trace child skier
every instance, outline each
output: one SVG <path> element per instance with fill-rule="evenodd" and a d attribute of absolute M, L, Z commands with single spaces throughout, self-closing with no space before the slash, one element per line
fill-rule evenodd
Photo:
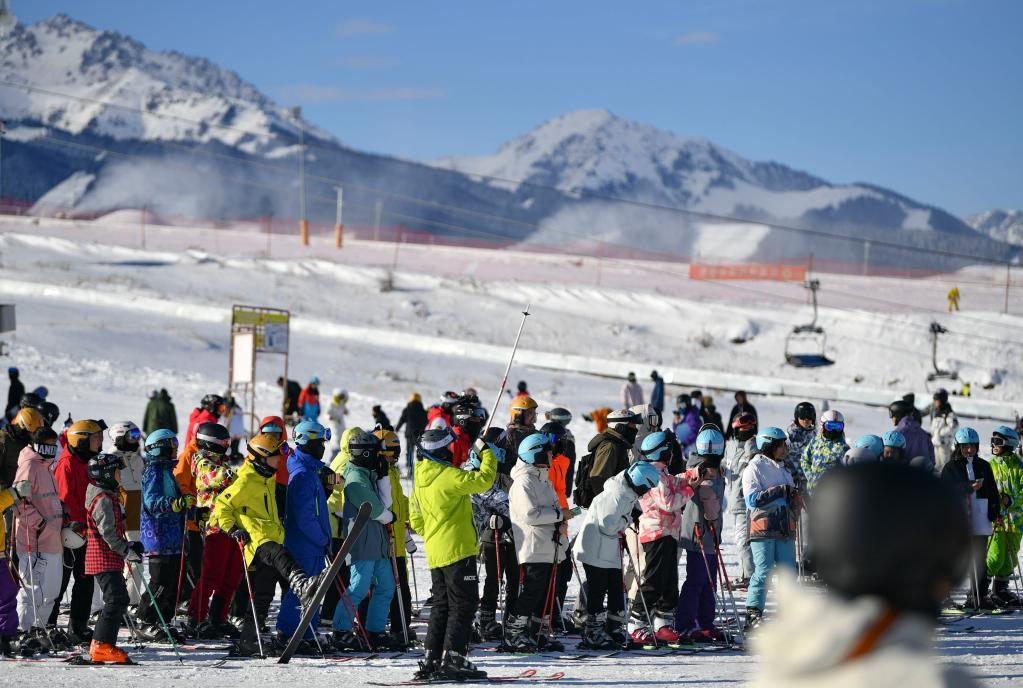
<path fill-rule="evenodd" d="M 246 614 L 241 630 L 241 637 L 230 650 L 231 656 L 255 656 L 259 650 L 256 634 L 265 621 L 278 583 L 297 593 L 300 605 L 306 606 L 322 583 L 322 576 L 308 576 L 282 545 L 284 534 L 275 499 L 276 488 L 275 477 L 281 457 L 281 440 L 277 436 L 265 433 L 256 436 L 247 443 L 247 460 L 239 469 L 237 479 L 216 498 L 210 523 L 217 531 L 230 537 L 234 548 L 244 550 L 244 564 L 249 568 L 256 618 Z"/>
<path fill-rule="evenodd" d="M 30 657 L 34 652 L 27 649 L 15 648 L 15 642 L 18 632 L 18 585 L 12 576 L 7 557 L 7 534 L 4 513 L 16 503 L 29 498 L 32 490 L 32 483 L 28 480 L 16 480 L 11 487 L 0 492 L 0 655 L 11 658 L 17 654 Z"/>
<path fill-rule="evenodd" d="M 63 560 L 63 550 L 61 533 L 64 509 L 57 495 L 57 486 L 50 468 L 59 451 L 57 433 L 45 425 L 34 433 L 30 444 L 20 451 L 15 483 L 26 481 L 32 486 L 26 500 L 16 506 L 15 537 L 19 572 L 23 585 L 18 602 L 18 616 L 27 641 L 42 648 L 48 647 L 48 637 L 44 629 L 60 589 Z"/>
<path fill-rule="evenodd" d="M 727 517 L 730 523 L 739 562 L 741 577 L 732 583 L 734 588 L 746 588 L 754 569 L 752 551 L 749 544 L 748 527 L 748 513 L 742 487 L 742 475 L 756 451 L 755 439 L 757 430 L 757 418 L 747 412 L 742 412 L 731 423 L 731 439 L 726 446 L 722 467 L 726 483 L 727 507 Z"/>
<path fill-rule="evenodd" d="M 410 522 L 415 531 L 423 536 L 432 579 L 433 604 L 425 646 L 426 653 L 415 679 L 483 680 L 487 673 L 477 669 L 466 657 L 479 595 L 476 568 L 479 546 L 472 518 L 471 494 L 483 492 L 492 486 L 503 454 L 491 443 L 477 449 L 482 464 L 478 471 L 463 471 L 453 466 L 450 446 L 457 438 L 448 428 L 425 431 L 418 443 L 419 463 L 414 473 L 414 488 L 410 506 Z"/>
<path fill-rule="evenodd" d="M 640 498 L 659 483 L 662 474 L 657 467 L 646 461 L 640 461 L 605 481 L 601 493 L 595 496 L 586 513 L 574 547 L 575 559 L 583 564 L 587 587 L 587 612 L 580 647 L 592 649 L 620 649 L 626 645 L 624 605 L 624 584 L 622 572 L 622 551 L 621 536 L 631 523 L 633 511 L 637 506 Z M 607 619 L 603 618 L 605 597 L 607 601 Z"/>
<path fill-rule="evenodd" d="M 409 504 L 401 483 L 401 474 L 397 464 L 401 453 L 400 439 L 393 430 L 378 429 L 373 433 L 381 442 L 380 454 L 388 466 L 388 479 L 392 504 L 391 509 L 395 517 L 390 529 L 394 561 L 394 566 L 397 570 L 396 592 L 390 608 L 389 621 L 392 644 L 396 647 L 404 647 L 407 632 L 410 643 L 415 637 L 415 632 L 410 628 L 412 606 L 411 592 L 409 585 L 406 555 L 408 546 L 415 548 L 409 533 Z"/>
<path fill-rule="evenodd" d="M 979 435 L 972 427 L 962 427 L 956 432 L 952 458 L 941 471 L 942 479 L 948 481 L 965 499 L 973 533 L 972 544 L 972 560 L 969 569 L 971 589 L 963 608 L 975 610 L 994 610 L 994 605 L 988 594 L 989 581 L 987 571 L 988 537 L 993 533 L 992 522 L 998 519 L 1001 512 L 1001 496 L 990 464 L 978 456 L 979 444 Z"/>
<path fill-rule="evenodd" d="M 230 604 L 242 577 L 242 557 L 237 547 L 228 535 L 216 526 L 211 514 L 217 497 L 232 484 L 236 477 L 235 470 L 231 467 L 227 453 L 230 443 L 230 435 L 226 428 L 216 423 L 202 423 L 196 430 L 195 439 L 197 448 L 193 466 L 197 494 L 196 501 L 200 514 L 205 514 L 207 519 L 203 527 L 205 534 L 201 572 L 193 590 L 189 605 L 190 625 L 194 626 L 197 636 L 202 639 L 212 639 L 236 636 L 237 630 L 227 620 Z"/>
<path fill-rule="evenodd" d="M 344 484 L 343 516 L 346 522 L 352 520 L 363 503 L 371 504 L 371 517 L 362 534 L 349 553 L 350 583 L 347 603 L 338 604 L 333 619 L 333 640 L 336 648 L 342 650 L 385 650 L 391 647 L 385 628 L 395 588 L 390 552 L 391 544 L 387 525 L 394 521 L 394 513 L 391 509 L 389 466 L 380 455 L 381 446 L 378 438 L 367 432 L 361 432 L 350 439 L 348 447 L 351 458 L 341 474 Z M 363 624 L 370 647 L 366 648 L 353 629 L 354 621 L 352 613 L 369 594 L 372 585 L 373 592 Z"/>
<path fill-rule="evenodd" d="M 639 520 L 639 538 L 644 554 L 644 569 L 640 592 L 644 601 L 642 605 L 633 605 L 631 623 L 636 626 L 630 634 L 632 641 L 640 646 L 650 644 L 655 640 L 670 643 L 678 642 L 680 635 L 671 627 L 679 593 L 678 570 L 678 541 L 681 536 L 682 511 L 687 502 L 693 497 L 697 477 L 691 473 L 689 483 L 684 476 L 671 475 L 666 468 L 670 455 L 669 434 L 659 431 L 647 436 L 641 446 L 641 456 L 661 471 L 660 483 L 640 498 L 642 513 Z M 643 611 L 648 609 L 653 616 L 654 628 L 650 628 Z M 725 442 L 719 431 L 713 431 L 721 443 Z"/>
<path fill-rule="evenodd" d="M 95 627 L 89 653 L 91 663 L 132 664 L 125 651 L 116 646 L 118 632 L 129 604 L 129 598 L 122 571 L 126 561 L 133 567 L 141 565 L 144 548 L 141 542 L 126 540 L 124 511 L 119 499 L 119 473 L 125 467 L 122 458 L 113 454 L 99 454 L 88 461 L 89 484 L 86 493 L 87 515 L 87 539 L 84 574 L 93 576 L 102 593 L 103 608 Z"/>
<path fill-rule="evenodd" d="M 988 574 L 993 580 L 994 589 L 991 597 L 996 606 L 1007 608 L 1017 608 L 1023 605 L 1023 600 L 1009 590 L 1009 579 L 1018 572 L 1018 554 L 1023 536 L 1023 464 L 1016 452 L 1020 445 L 1020 439 L 1016 431 L 1007 426 L 999 426 L 994 430 L 991 440 L 992 459 L 990 464 L 1001 498 L 1001 513 L 987 551 L 987 564 Z"/>
<path fill-rule="evenodd" d="M 152 600 L 145 596 L 139 606 L 137 615 L 140 623 L 139 632 L 148 642 L 164 638 L 159 615 L 168 623 L 176 614 L 175 605 L 178 595 L 178 582 L 180 578 L 180 557 L 184 533 L 185 513 L 196 504 L 194 495 L 182 495 L 173 473 L 178 445 L 176 435 L 169 429 L 158 429 L 145 439 L 144 454 L 146 466 L 141 479 L 143 498 L 141 517 L 141 541 L 147 554 L 150 579 L 149 587 L 154 593 L 159 610 L 154 608 Z"/>
<path fill-rule="evenodd" d="M 722 640 L 724 635 L 714 625 L 716 600 L 715 596 L 718 561 L 717 554 L 722 526 L 721 504 L 724 494 L 724 481 L 719 472 L 724 450 L 723 437 L 718 430 L 708 427 L 697 435 L 695 443 L 696 452 L 691 453 L 687 462 L 686 479 L 694 486 L 695 496 L 686 505 L 682 515 L 680 546 L 686 550 L 686 578 L 680 590 L 675 617 L 675 629 L 681 637 L 693 642 L 708 642 Z"/>
<path fill-rule="evenodd" d="M 800 494 L 789 471 L 785 467 L 788 451 L 786 434 L 780 428 L 768 427 L 757 434 L 757 453 L 752 459 L 743 476 L 743 484 L 746 503 L 750 510 L 750 539 L 754 557 L 755 569 L 747 594 L 747 625 L 752 628 L 760 623 L 765 605 L 767 586 L 771 571 L 777 562 L 794 570 L 796 566 L 795 540 Z"/>
<path fill-rule="evenodd" d="M 542 433 L 535 433 L 523 439 L 518 448 L 519 461 L 512 470 L 512 484 L 509 490 L 509 513 L 521 571 L 522 585 L 514 613 L 505 624 L 505 647 L 513 652 L 544 651 L 562 651 L 564 646 L 544 633 L 544 625 L 554 606 L 555 568 L 564 559 L 567 546 L 567 531 L 565 525 L 572 516 L 571 510 L 563 510 L 549 478 L 549 470 L 553 453 L 551 437 Z"/>
<path fill-rule="evenodd" d="M 295 448 L 288 460 L 289 479 L 284 524 L 284 546 L 307 575 L 318 575 L 325 567 L 325 556 L 330 554 L 331 529 L 325 491 L 320 479 L 320 470 L 329 470 L 321 462 L 331 432 L 314 420 L 304 420 L 294 428 Z M 301 616 L 297 595 L 292 591 L 287 591 L 282 599 L 275 626 L 285 642 L 295 631 Z M 301 654 L 317 652 L 313 634 L 320 618 L 317 613 L 304 633 L 305 644 L 298 649 Z"/>
<path fill-rule="evenodd" d="M 801 467 L 807 482 L 807 489 L 812 493 L 817 481 L 828 470 L 840 464 L 849 448 L 845 440 L 844 429 L 844 417 L 838 410 L 829 410 L 822 414 L 820 421 L 820 433 L 807 444 L 803 452 L 801 460 Z"/>
<path fill-rule="evenodd" d="M 504 613 L 505 619 L 516 606 L 519 592 L 519 569 L 515 544 L 511 531 L 508 492 L 513 480 L 501 465 L 491 487 L 485 491 L 471 495 L 474 522 L 479 535 L 481 554 L 486 575 L 479 607 L 479 634 L 482 640 L 491 641 L 503 640 L 504 634 L 504 625 L 495 619 L 502 578 L 505 584 Z M 490 428 L 485 439 L 494 443 L 502 433 L 501 428 Z M 478 455 L 472 454 L 466 466 L 479 471 L 480 461 Z"/>

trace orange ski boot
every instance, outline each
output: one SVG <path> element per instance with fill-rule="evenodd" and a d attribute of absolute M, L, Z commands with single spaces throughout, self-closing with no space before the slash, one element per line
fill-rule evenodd
<path fill-rule="evenodd" d="M 93 663 L 126 664 L 130 664 L 131 661 L 125 651 L 110 643 L 100 642 L 94 639 L 91 643 L 90 648 L 90 658 Z"/>

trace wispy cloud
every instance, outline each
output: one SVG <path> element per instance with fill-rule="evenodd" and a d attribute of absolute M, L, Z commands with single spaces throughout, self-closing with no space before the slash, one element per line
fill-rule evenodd
<path fill-rule="evenodd" d="M 353 18 L 342 22 L 335 27 L 335 36 L 343 38 L 348 38 L 391 33 L 395 30 L 394 26 L 366 18 Z"/>
<path fill-rule="evenodd" d="M 446 94 L 442 89 L 411 86 L 404 86 L 369 89 L 350 89 L 338 86 L 307 84 L 296 84 L 279 87 L 277 91 L 285 102 L 305 103 L 348 102 L 391 102 L 425 100 L 443 98 Z"/>
<path fill-rule="evenodd" d="M 707 44 L 713 44 L 719 42 L 719 36 L 716 32 L 704 31 L 694 31 L 686 33 L 675 38 L 673 42 L 674 46 L 700 45 Z"/>
<path fill-rule="evenodd" d="M 397 64 L 397 60 L 392 58 L 361 55 L 346 56 L 340 60 L 340 64 L 346 68 L 358 70 L 369 70 L 387 68 Z"/>

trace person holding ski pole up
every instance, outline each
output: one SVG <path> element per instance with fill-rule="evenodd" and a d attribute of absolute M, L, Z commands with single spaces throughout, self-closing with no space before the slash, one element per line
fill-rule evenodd
<path fill-rule="evenodd" d="M 263 433 L 248 441 L 246 462 L 238 469 L 236 480 L 216 498 L 210 520 L 213 525 L 233 539 L 242 552 L 244 565 L 250 571 L 251 618 L 246 617 L 241 630 L 241 637 L 230 650 L 230 656 L 250 657 L 261 653 L 261 642 L 257 635 L 267 616 L 278 583 L 294 592 L 303 607 L 312 600 L 323 581 L 320 575 L 309 576 L 283 546 L 284 530 L 277 510 L 275 477 L 281 458 L 282 437 L 278 435 Z"/>
<path fill-rule="evenodd" d="M 492 443 L 479 441 L 474 450 L 480 459 L 480 470 L 465 471 L 453 466 L 451 445 L 458 439 L 448 428 L 429 430 L 421 436 L 417 445 L 418 463 L 414 473 L 414 484 L 410 507 L 410 524 L 424 539 L 428 565 L 431 571 L 433 604 L 425 646 L 426 655 L 415 675 L 416 680 L 442 679 L 447 680 L 485 680 L 487 673 L 476 668 L 466 657 L 479 595 L 476 568 L 479 546 L 472 515 L 471 494 L 485 492 L 493 485 L 500 462 L 504 460 L 504 453 Z"/>
<path fill-rule="evenodd" d="M 768 581 L 775 564 L 781 564 L 796 571 L 795 537 L 801 493 L 796 487 L 791 474 L 785 467 L 788 454 L 787 435 L 778 427 L 766 427 L 757 434 L 757 453 L 750 462 L 743 475 L 743 491 L 750 514 L 749 538 L 754 558 L 755 569 L 748 588 L 746 606 L 747 628 L 753 628 L 760 624 L 765 606 Z"/>

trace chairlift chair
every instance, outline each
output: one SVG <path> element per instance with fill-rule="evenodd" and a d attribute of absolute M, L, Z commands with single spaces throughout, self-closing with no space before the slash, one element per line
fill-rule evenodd
<path fill-rule="evenodd" d="M 811 291 L 813 310 L 813 319 L 811 323 L 797 326 L 787 335 L 785 345 L 785 354 L 786 362 L 794 367 L 813 368 L 833 365 L 834 361 L 826 356 L 827 337 L 823 328 L 817 324 L 818 314 L 817 292 L 820 285 L 817 279 L 807 281 L 804 286 Z"/>

